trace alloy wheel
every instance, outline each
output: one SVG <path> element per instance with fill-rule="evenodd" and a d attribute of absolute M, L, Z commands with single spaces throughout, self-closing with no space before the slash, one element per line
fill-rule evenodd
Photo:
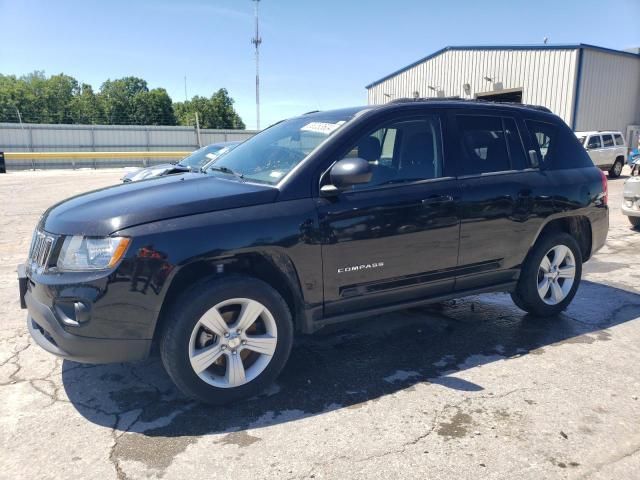
<path fill-rule="evenodd" d="M 538 293 L 541 299 L 548 305 L 556 305 L 563 301 L 568 295 L 574 283 L 576 271 L 576 265 L 574 256 L 570 248 L 564 245 L 556 245 L 547 252 L 543 257 L 538 271 L 537 284 Z"/>
<path fill-rule="evenodd" d="M 268 366 L 275 352 L 277 343 L 277 328 L 275 320 L 267 308 L 259 302 L 246 298 L 234 298 L 219 303 L 205 312 L 195 325 L 189 340 L 189 359 L 194 372 L 205 382 L 218 388 L 233 388 L 246 384 L 261 374 Z"/>

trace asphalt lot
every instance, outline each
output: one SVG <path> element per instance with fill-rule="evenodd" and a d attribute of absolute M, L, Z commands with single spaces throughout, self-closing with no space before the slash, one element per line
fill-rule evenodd
<path fill-rule="evenodd" d="M 55 202 L 78 193 L 118 182 L 121 170 L 18 172 L 0 176 L 0 359 L 0 478 L 133 478 L 428 478 L 585 478 L 610 479 L 639 478 L 640 469 L 640 232 L 632 231 L 619 209 L 624 178 L 610 181 L 611 228 L 606 246 L 585 267 L 583 282 L 571 307 L 559 318 L 545 321 L 525 316 L 504 294 L 480 295 L 440 305 L 385 315 L 298 341 L 279 383 L 259 398 L 224 408 L 202 407 L 177 394 L 157 359 L 129 365 L 87 366 L 57 359 L 31 343 L 25 324 L 25 312 L 19 308 L 15 266 L 25 259 L 33 227 L 44 209 Z"/>

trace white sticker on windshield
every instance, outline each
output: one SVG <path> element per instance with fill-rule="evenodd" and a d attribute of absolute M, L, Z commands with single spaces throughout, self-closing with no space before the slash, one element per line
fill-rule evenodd
<path fill-rule="evenodd" d="M 278 171 L 272 171 L 270 174 L 271 177 L 278 178 L 282 177 L 284 174 L 284 172 Z"/>
<path fill-rule="evenodd" d="M 206 153 L 206 157 L 211 160 L 215 160 L 216 159 L 218 155 L 217 155 L 213 153 L 208 153 L 207 155 Z"/>
<path fill-rule="evenodd" d="M 301 128 L 301 131 L 306 131 L 324 134 L 329 135 L 338 128 L 346 122 L 344 121 L 340 121 L 335 123 L 319 122 L 311 122 Z"/>

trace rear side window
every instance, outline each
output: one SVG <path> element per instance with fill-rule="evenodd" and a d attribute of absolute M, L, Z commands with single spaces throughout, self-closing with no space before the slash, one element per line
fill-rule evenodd
<path fill-rule="evenodd" d="M 587 148 L 592 149 L 597 149 L 602 148 L 602 144 L 600 136 L 599 135 L 597 136 L 591 136 L 588 141 Z"/>
<path fill-rule="evenodd" d="M 474 116 L 458 115 L 457 120 L 461 137 L 463 160 L 460 170 L 460 175 L 469 175 L 505 171 L 511 170 L 511 166 L 502 118 L 490 116 Z"/>
<path fill-rule="evenodd" d="M 618 146 L 624 146 L 624 141 L 621 134 L 616 134 L 614 135 L 615 139 L 615 144 Z"/>
<path fill-rule="evenodd" d="M 605 148 L 614 146 L 614 143 L 612 135 L 602 135 L 603 145 Z"/>
<path fill-rule="evenodd" d="M 533 144 L 537 150 L 541 161 L 541 166 L 550 169 L 556 169 L 579 168 L 593 166 L 592 162 L 581 142 L 569 128 L 564 124 L 555 124 L 534 120 L 526 120 L 526 124 Z M 592 137 L 587 141 L 589 145 L 594 137 Z"/>

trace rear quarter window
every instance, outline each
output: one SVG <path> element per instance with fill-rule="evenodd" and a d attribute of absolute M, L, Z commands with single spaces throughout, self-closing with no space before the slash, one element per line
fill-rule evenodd
<path fill-rule="evenodd" d="M 615 134 L 614 136 L 615 140 L 615 144 L 618 146 L 624 146 L 624 141 L 621 134 Z"/>
<path fill-rule="evenodd" d="M 559 123 L 550 123 L 537 120 L 526 120 L 525 122 L 529 132 L 533 146 L 537 149 L 541 162 L 541 166 L 548 169 L 565 169 L 591 167 L 593 164 L 589 156 L 577 137 L 566 125 Z"/>

